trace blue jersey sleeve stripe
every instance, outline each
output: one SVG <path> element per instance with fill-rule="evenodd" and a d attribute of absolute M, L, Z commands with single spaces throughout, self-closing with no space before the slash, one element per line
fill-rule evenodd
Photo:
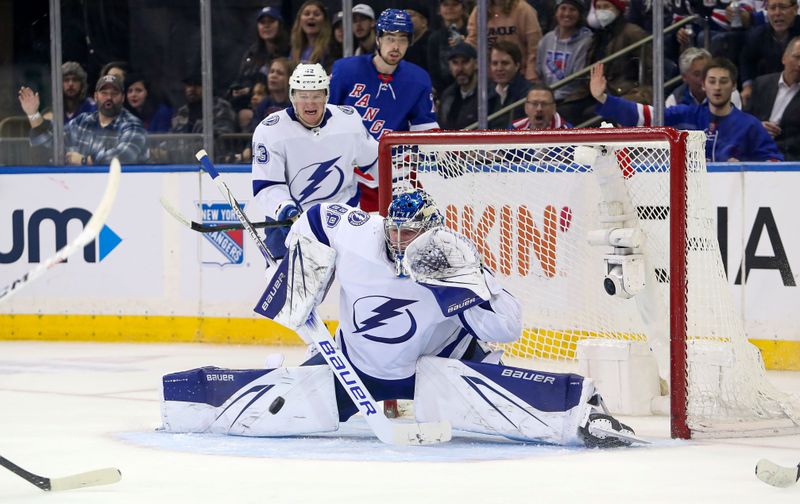
<path fill-rule="evenodd" d="M 466 329 L 461 329 L 461 330 L 455 339 L 450 343 L 444 347 L 444 349 L 437 354 L 437 357 L 450 358 L 455 347 L 466 337 L 470 334 Z"/>
<path fill-rule="evenodd" d="M 323 228 L 320 210 L 321 205 L 317 204 L 312 206 L 306 213 L 310 228 L 317 240 L 325 245 L 330 247 L 330 242 Z"/>
<path fill-rule="evenodd" d="M 257 180 L 252 181 L 253 195 L 254 196 L 258 195 L 259 192 L 269 187 L 277 185 L 286 185 L 285 181 L 273 181 Z"/>

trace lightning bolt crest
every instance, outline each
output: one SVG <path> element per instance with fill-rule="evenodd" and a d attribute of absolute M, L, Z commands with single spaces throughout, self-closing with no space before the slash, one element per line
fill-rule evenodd
<path fill-rule="evenodd" d="M 375 315 L 368 318 L 362 322 L 361 327 L 355 332 L 362 333 L 372 329 L 386 325 L 385 321 L 394 317 L 402 314 L 401 309 L 406 306 L 414 303 L 415 301 L 399 299 L 388 299 L 387 301 L 371 310 Z"/>
<path fill-rule="evenodd" d="M 299 200 L 303 201 L 316 192 L 327 176 L 331 173 L 332 169 L 341 156 L 340 156 L 333 159 L 319 163 L 317 167 L 308 178 L 309 184 L 301 191 Z M 314 165 L 309 165 L 307 168 Z"/>

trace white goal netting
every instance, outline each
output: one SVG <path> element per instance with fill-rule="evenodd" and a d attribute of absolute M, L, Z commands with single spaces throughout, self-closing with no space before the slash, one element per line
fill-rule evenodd
<path fill-rule="evenodd" d="M 768 382 L 759 352 L 746 339 L 739 314 L 734 309 L 717 242 L 714 213 L 707 190 L 703 133 L 649 135 L 633 130 L 570 131 L 560 136 L 554 132 L 440 133 L 384 139 L 381 143 L 406 142 L 391 147 L 391 163 L 386 153 L 381 159 L 381 171 L 391 164 L 394 192 L 418 183 L 433 196 L 446 217 L 447 225 L 474 240 L 486 265 L 523 304 L 524 337 L 506 347 L 506 352 L 546 369 L 568 369 L 576 357 L 576 342 L 587 337 L 647 341 L 658 351 L 662 377 L 667 375 L 669 365 L 684 372 L 687 385 L 683 408 L 691 435 L 774 434 L 796 430 L 800 424 L 800 407 L 794 398 L 778 391 Z M 625 225 L 639 227 L 645 239 L 637 251 L 645 256 L 646 288 L 630 300 L 607 294 L 602 283 L 607 272 L 603 257 L 614 249 L 588 244 L 588 232 L 612 226 L 602 220 L 598 205 L 608 200 L 609 175 L 594 173 L 591 155 L 601 146 L 614 155 L 614 176 L 610 183 L 624 185 L 624 203 L 633 209 Z M 680 316 L 685 308 L 685 330 L 671 336 L 683 340 L 687 361 L 669 363 L 670 317 Z M 670 167 L 684 173 L 686 213 L 671 207 Z M 685 258 L 685 290 L 676 298 L 674 290 L 681 287 L 671 280 L 670 258 L 676 253 Z M 670 243 L 671 219 L 685 220 L 685 248 Z M 683 309 L 670 305 L 671 299 L 680 299 Z"/>

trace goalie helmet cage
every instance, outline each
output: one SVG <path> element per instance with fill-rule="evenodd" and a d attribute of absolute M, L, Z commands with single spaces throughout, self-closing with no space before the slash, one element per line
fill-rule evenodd
<path fill-rule="evenodd" d="M 646 340 L 657 355 L 662 376 L 669 375 L 671 432 L 675 438 L 773 435 L 800 432 L 800 409 L 796 397 L 778 391 L 768 380 L 759 351 L 746 340 L 742 321 L 733 303 L 719 249 L 707 185 L 704 133 L 666 128 L 578 129 L 574 130 L 451 132 L 391 132 L 381 136 L 379 152 L 379 207 L 384 216 L 394 191 L 420 186 L 433 196 L 450 226 L 475 241 L 485 264 L 522 303 L 524 333 L 517 342 L 503 346 L 507 354 L 527 360 L 527 366 L 555 370 L 576 369 L 576 343 L 583 338 Z M 613 248 L 588 244 L 589 231 L 619 226 L 599 217 L 616 203 L 607 199 L 619 199 L 633 212 L 623 224 L 640 228 L 644 239 L 636 251 L 645 255 L 645 289 L 630 300 L 606 294 L 602 285 L 608 269 L 603 259 Z M 613 177 L 592 171 L 598 164 L 585 154 L 613 153 Z M 609 198 L 608 183 L 624 185 L 621 197 Z"/>

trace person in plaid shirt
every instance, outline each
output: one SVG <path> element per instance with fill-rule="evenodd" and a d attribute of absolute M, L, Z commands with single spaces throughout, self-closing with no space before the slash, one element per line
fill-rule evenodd
<path fill-rule="evenodd" d="M 122 82 L 115 75 L 105 75 L 98 80 L 95 92 L 96 112 L 79 114 L 65 126 L 66 164 L 71 165 L 83 165 L 108 164 L 115 156 L 123 163 L 142 163 L 147 161 L 146 133 L 140 120 L 123 107 L 124 97 Z M 40 97 L 29 88 L 23 87 L 19 93 L 19 100 L 31 123 L 30 141 L 33 146 L 52 147 L 53 135 L 51 122 L 43 120 L 38 112 Z"/>

